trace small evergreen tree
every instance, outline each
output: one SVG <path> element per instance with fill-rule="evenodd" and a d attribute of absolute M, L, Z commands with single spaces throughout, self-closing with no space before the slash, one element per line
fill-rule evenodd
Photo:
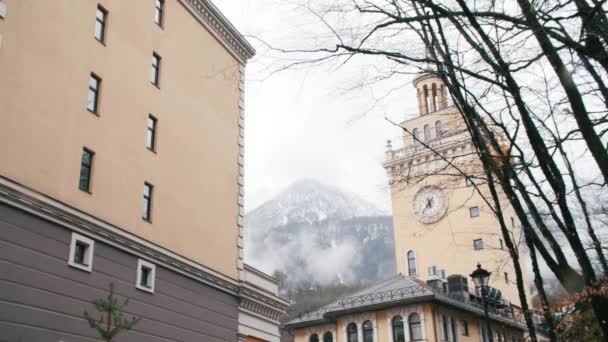
<path fill-rule="evenodd" d="M 116 335 L 121 332 L 131 330 L 140 319 L 140 318 L 131 317 L 131 319 L 124 318 L 123 314 L 123 310 L 128 304 L 128 298 L 121 304 L 119 304 L 118 300 L 114 295 L 113 283 L 110 283 L 109 293 L 106 299 L 99 299 L 92 302 L 98 312 L 101 314 L 99 319 L 93 318 L 85 309 L 84 313 L 84 317 L 88 322 L 91 328 L 95 328 L 103 340 L 107 342 L 111 342 Z"/>

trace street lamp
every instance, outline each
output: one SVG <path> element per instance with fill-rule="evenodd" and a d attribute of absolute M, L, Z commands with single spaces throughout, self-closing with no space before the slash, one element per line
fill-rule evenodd
<path fill-rule="evenodd" d="M 493 338 L 492 334 L 490 321 L 488 311 L 487 293 L 486 291 L 491 273 L 481 267 L 479 263 L 477 265 L 477 269 L 473 271 L 470 275 L 474 282 L 476 287 L 481 289 L 482 303 L 483 303 L 487 334 L 489 339 L 489 342 L 493 342 Z"/>

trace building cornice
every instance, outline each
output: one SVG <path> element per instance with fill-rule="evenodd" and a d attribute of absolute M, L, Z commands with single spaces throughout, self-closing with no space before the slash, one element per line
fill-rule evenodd
<path fill-rule="evenodd" d="M 214 4 L 207 0 L 179 0 L 199 21 L 205 27 L 211 32 L 220 43 L 225 46 L 228 50 L 241 64 L 245 64 L 247 60 L 255 55 L 255 50 L 243 36 L 229 21 Z"/>
<path fill-rule="evenodd" d="M 280 317 L 285 314 L 290 302 L 280 297 L 271 294 L 247 283 L 241 283 L 239 296 L 242 299 L 238 309 L 253 313 L 274 323 L 278 323 Z"/>
<path fill-rule="evenodd" d="M 147 260 L 156 264 L 172 270 L 205 284 L 227 293 L 238 296 L 240 292 L 241 285 L 238 281 L 224 275 L 194 261 L 174 253 L 169 250 L 144 239 L 109 223 L 22 185 L 0 175 L 0 202 L 20 209 L 46 220 L 59 224 L 77 232 L 81 233 Z"/>

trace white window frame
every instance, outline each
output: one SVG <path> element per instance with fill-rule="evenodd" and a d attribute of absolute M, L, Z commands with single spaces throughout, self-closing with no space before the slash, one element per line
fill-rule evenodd
<path fill-rule="evenodd" d="M 156 269 L 156 265 L 142 259 L 138 259 L 137 267 L 136 288 L 147 292 L 154 293 L 155 287 Z M 151 269 L 150 276 L 150 287 L 141 286 L 142 268 L 145 267 Z"/>
<path fill-rule="evenodd" d="M 68 265 L 75 268 L 89 272 L 92 271 L 94 251 L 94 240 L 81 235 L 74 232 L 72 232 L 71 240 L 70 244 L 69 251 Z M 74 261 L 75 254 L 76 250 L 76 243 L 79 242 L 85 244 L 88 246 L 85 252 L 84 258 L 86 265 L 81 264 Z"/>

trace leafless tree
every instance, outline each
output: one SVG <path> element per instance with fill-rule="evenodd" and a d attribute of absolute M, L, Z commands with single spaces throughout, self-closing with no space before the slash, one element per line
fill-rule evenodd
<path fill-rule="evenodd" d="M 541 260 L 569 293 L 573 293 L 597 284 L 599 279 L 608 273 L 608 266 L 600 232 L 607 226 L 594 199 L 604 195 L 608 179 L 608 154 L 606 148 L 608 121 L 608 26 L 607 0 L 477 0 L 335 0 L 331 2 L 311 0 L 300 5 L 327 27 L 328 37 L 302 49 L 274 51 L 306 54 L 302 58 L 284 67 L 296 67 L 303 64 L 323 63 L 331 59 L 346 63 L 358 55 L 386 59 L 390 66 L 386 72 L 374 76 L 373 83 L 422 70 L 435 72 L 444 82 L 461 114 L 481 162 L 489 193 L 485 197 L 499 221 L 503 237 L 515 266 L 520 297 L 531 335 L 535 341 L 534 326 L 525 295 L 520 256 L 501 211 L 507 205 L 513 208 L 521 225 L 531 257 L 536 287 L 544 304 L 547 300 L 539 264 Z M 595 295 L 590 302 L 604 336 L 608 341 L 608 299 Z M 452 159 L 437 152 L 437 158 L 444 161 L 451 172 L 458 169 Z"/>

